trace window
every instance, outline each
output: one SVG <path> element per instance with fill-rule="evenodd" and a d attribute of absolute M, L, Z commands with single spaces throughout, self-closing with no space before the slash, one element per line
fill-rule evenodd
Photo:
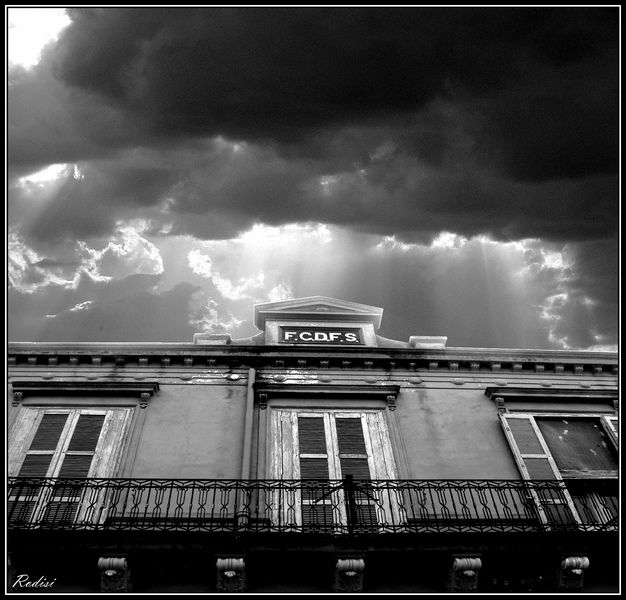
<path fill-rule="evenodd" d="M 521 473 L 524 479 L 564 481 L 563 489 L 531 489 L 531 495 L 543 522 L 553 524 L 565 524 L 575 522 L 582 526 L 604 524 L 611 524 L 617 517 L 617 479 L 618 473 L 617 450 L 617 417 L 602 415 L 555 414 L 528 414 L 506 413 L 501 415 L 503 427 Z"/>
<path fill-rule="evenodd" d="M 299 410 L 275 409 L 272 413 L 272 438 L 271 471 L 273 479 L 290 480 L 303 480 L 303 484 L 296 488 L 285 488 L 285 498 L 275 498 L 275 519 L 309 527 L 351 524 L 355 526 L 389 522 L 392 518 L 398 523 L 398 508 L 387 488 L 383 494 L 374 481 L 396 479 L 396 471 L 383 410 L 365 410 L 361 411 L 306 409 Z M 335 480 L 331 483 L 319 482 L 307 488 L 306 480 Z M 344 479 L 343 485 L 336 481 Z"/>
<path fill-rule="evenodd" d="M 74 479 L 113 477 L 120 457 L 120 450 L 130 418 L 131 409 L 125 408 L 109 409 L 79 409 L 35 408 L 23 407 L 12 432 L 9 462 L 9 475 L 24 478 L 54 478 L 55 481 L 25 483 L 12 498 L 12 521 L 64 522 L 76 520 L 80 513 L 82 486 Z M 98 503 L 97 499 L 90 498 L 90 506 L 92 511 Z"/>

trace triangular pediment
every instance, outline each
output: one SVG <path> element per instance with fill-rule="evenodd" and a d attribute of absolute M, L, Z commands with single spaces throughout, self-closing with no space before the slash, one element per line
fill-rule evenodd
<path fill-rule="evenodd" d="M 383 309 L 378 307 L 322 296 L 308 297 L 276 302 L 257 304 L 254 308 L 254 323 L 260 329 L 264 329 L 266 321 L 283 319 L 288 320 L 333 321 L 342 320 L 366 322 L 374 323 L 377 329 L 380 325 Z"/>

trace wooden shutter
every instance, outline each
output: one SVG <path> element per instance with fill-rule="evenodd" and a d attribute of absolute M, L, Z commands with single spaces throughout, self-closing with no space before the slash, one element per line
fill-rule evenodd
<path fill-rule="evenodd" d="M 297 421 L 298 455 L 301 479 L 328 479 L 330 475 L 329 471 L 325 429 L 323 416 L 316 417 L 298 416 Z"/>
<path fill-rule="evenodd" d="M 351 475 L 356 479 L 371 480 L 370 469 L 361 416 L 349 417 L 341 417 L 337 416 L 335 421 L 337 436 L 339 465 L 341 470 L 341 476 Z"/>
<path fill-rule="evenodd" d="M 120 451 L 130 419 L 131 409 L 41 409 L 23 408 L 12 434 L 16 438 L 11 442 L 10 472 L 20 477 L 44 477 L 61 479 L 51 486 L 47 485 L 42 489 L 22 489 L 18 497 L 12 497 L 13 509 L 13 520 L 35 520 L 55 524 L 74 521 L 81 509 L 81 497 L 84 492 L 84 486 L 61 480 L 91 477 L 108 477 L 113 476 L 121 455 Z M 102 500 L 97 492 L 90 500 L 91 514 Z"/>
<path fill-rule="evenodd" d="M 33 424 L 35 432 L 17 475 L 21 477 L 42 477 L 51 476 L 55 465 L 53 460 L 58 450 L 59 442 L 68 420 L 69 413 L 49 413 L 42 414 L 37 424 Z"/>
<path fill-rule="evenodd" d="M 532 415 L 518 414 L 501 414 L 500 419 L 506 436 L 523 479 L 535 481 L 548 480 L 561 481 L 562 479 L 551 453 L 542 436 Z M 571 497 L 565 486 L 553 488 L 549 487 L 533 486 L 528 489 L 536 507 L 541 522 L 547 524 L 565 524 L 575 522 L 580 522 Z"/>

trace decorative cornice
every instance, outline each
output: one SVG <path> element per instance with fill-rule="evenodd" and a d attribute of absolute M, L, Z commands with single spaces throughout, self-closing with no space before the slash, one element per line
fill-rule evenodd
<path fill-rule="evenodd" d="M 603 378 L 617 376 L 618 353 L 596 353 L 571 351 L 521 350 L 464 348 L 430 349 L 364 347 L 335 347 L 313 348 L 309 346 L 282 348 L 278 351 L 276 346 L 244 346 L 235 344 L 216 346 L 193 344 L 127 344 L 79 343 L 66 344 L 30 343 L 9 343 L 8 358 L 9 369 L 52 369 L 60 371 L 69 368 L 79 370 L 87 368 L 105 370 L 114 368 L 118 372 L 137 369 L 195 369 L 233 368 L 237 367 L 305 369 L 334 368 L 342 369 L 426 370 L 492 373 L 498 372 L 532 376 L 568 376 Z"/>

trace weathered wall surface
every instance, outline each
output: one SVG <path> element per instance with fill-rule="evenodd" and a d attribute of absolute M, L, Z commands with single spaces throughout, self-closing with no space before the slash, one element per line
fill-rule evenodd
<path fill-rule="evenodd" d="M 246 393 L 246 385 L 193 385 L 162 385 L 160 390 L 152 400 L 148 409 L 132 471 L 131 477 L 172 478 L 238 479 L 241 471 Z"/>

